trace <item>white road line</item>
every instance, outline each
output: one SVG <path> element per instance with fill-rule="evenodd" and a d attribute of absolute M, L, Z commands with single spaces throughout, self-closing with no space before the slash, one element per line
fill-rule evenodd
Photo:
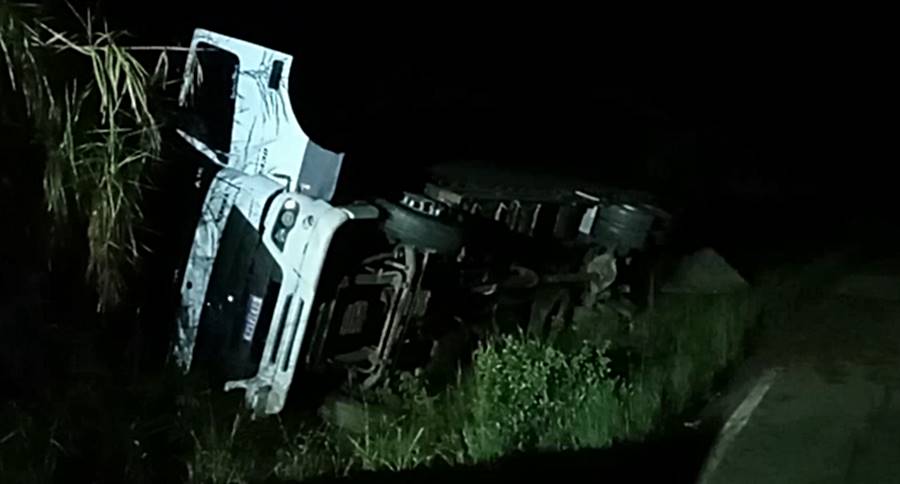
<path fill-rule="evenodd" d="M 761 402 L 773 383 L 778 372 L 776 369 L 770 369 L 759 378 L 751 390 L 730 416 L 721 430 L 713 447 L 701 471 L 697 484 L 703 484 L 707 483 L 731 444 L 749 420 L 752 414 Z"/>

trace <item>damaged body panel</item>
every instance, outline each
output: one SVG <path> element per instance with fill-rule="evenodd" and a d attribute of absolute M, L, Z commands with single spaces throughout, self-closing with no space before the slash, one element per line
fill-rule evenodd
<path fill-rule="evenodd" d="M 198 28 L 192 40 L 179 99 L 180 107 L 189 108 L 199 97 L 200 109 L 214 109 L 196 122 L 206 125 L 198 130 L 181 129 L 178 133 L 214 163 L 249 174 L 260 174 L 280 181 L 290 190 L 318 198 L 331 199 L 343 161 L 343 154 L 335 153 L 318 145 L 303 131 L 290 100 L 288 89 L 293 59 L 290 55 L 237 39 Z M 198 95 L 208 81 L 213 84 L 213 100 Z"/>

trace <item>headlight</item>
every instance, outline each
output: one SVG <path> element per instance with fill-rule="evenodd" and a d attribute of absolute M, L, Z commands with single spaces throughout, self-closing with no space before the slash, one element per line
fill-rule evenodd
<path fill-rule="evenodd" d="M 279 220 L 280 224 L 287 228 L 292 228 L 296 220 L 296 213 L 292 211 L 287 210 L 283 210 L 279 216 Z"/>
<path fill-rule="evenodd" d="M 272 241 L 280 250 L 284 249 L 288 234 L 296 222 L 300 208 L 298 203 L 294 199 L 289 199 L 283 205 L 276 219 L 276 223 L 272 233 Z"/>

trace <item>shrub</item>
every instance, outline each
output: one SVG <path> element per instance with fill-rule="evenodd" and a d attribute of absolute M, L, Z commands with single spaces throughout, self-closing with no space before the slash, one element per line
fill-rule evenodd
<path fill-rule="evenodd" d="M 473 390 L 470 398 L 471 417 L 463 431 L 469 456 L 476 461 L 487 460 L 512 451 L 533 448 L 566 448 L 584 445 L 599 446 L 609 444 L 611 422 L 619 419 L 620 412 L 615 397 L 615 380 L 610 378 L 604 346 L 585 344 L 572 356 L 538 340 L 521 336 L 506 336 L 492 344 L 486 345 L 477 351 L 473 377 Z"/>

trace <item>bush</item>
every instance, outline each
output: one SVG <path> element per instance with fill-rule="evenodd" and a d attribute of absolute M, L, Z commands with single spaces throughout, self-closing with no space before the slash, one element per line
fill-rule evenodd
<path fill-rule="evenodd" d="M 533 448 L 566 448 L 584 446 L 600 446 L 608 444 L 612 435 L 609 430 L 621 414 L 615 395 L 616 381 L 610 377 L 604 346 L 585 344 L 575 354 L 569 355 L 550 345 L 526 337 L 507 336 L 492 344 L 484 346 L 476 353 L 470 420 L 463 431 L 469 456 L 476 461 L 487 460 L 512 451 Z"/>

